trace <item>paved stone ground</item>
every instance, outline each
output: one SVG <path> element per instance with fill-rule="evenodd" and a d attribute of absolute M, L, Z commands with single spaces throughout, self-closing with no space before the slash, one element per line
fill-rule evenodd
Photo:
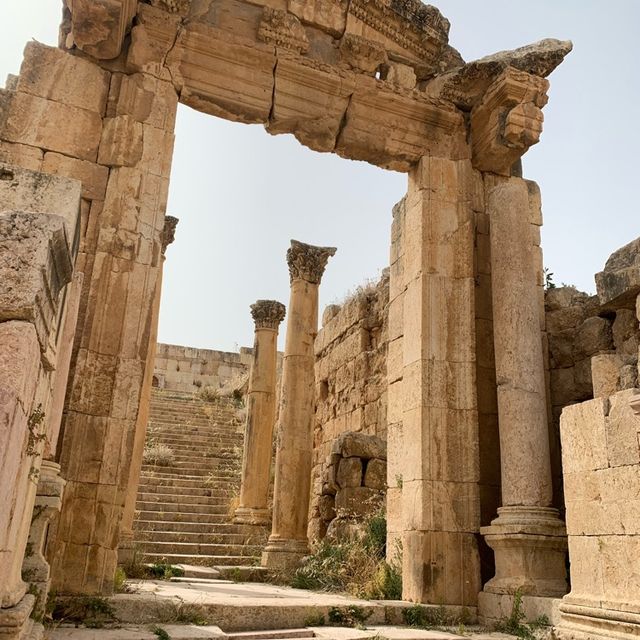
<path fill-rule="evenodd" d="M 314 592 L 260 583 L 237 583 L 223 580 L 183 579 L 176 581 L 128 581 L 129 592 L 113 596 L 109 600 L 118 621 L 118 628 L 90 629 L 60 625 L 47 631 L 49 640 L 156 640 L 159 635 L 153 633 L 154 625 L 163 628 L 173 640 L 201 640 L 205 638 L 223 638 L 227 640 L 280 640 L 317 638 L 321 640 L 365 640 L 369 639 L 410 640 L 498 640 L 511 637 L 504 634 L 489 633 L 477 627 L 426 630 L 401 626 L 403 621 L 402 611 L 415 605 L 399 601 L 367 601 L 336 594 Z M 345 612 L 351 607 L 358 607 L 366 616 L 366 626 L 360 629 L 328 626 L 315 626 L 321 616 L 327 622 L 330 609 Z M 177 620 L 187 622 L 195 618 L 212 622 L 216 625 L 175 624 Z M 460 614 L 459 608 L 448 608 L 448 614 Z"/>

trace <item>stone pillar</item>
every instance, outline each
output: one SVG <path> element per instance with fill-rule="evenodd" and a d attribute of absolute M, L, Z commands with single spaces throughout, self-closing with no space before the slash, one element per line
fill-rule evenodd
<path fill-rule="evenodd" d="M 60 511 L 65 482 L 59 475 L 60 466 L 56 463 L 45 459 L 41 465 L 36 496 L 29 535 L 28 544 L 29 553 L 25 555 L 22 567 L 22 578 L 31 585 L 30 591 L 36 596 L 36 603 L 32 615 L 40 621 L 45 615 L 45 607 L 51 581 L 50 576 L 50 567 L 45 555 L 44 549 L 50 523 Z"/>
<path fill-rule="evenodd" d="M 135 510 L 149 416 L 153 376 L 154 372 L 157 343 L 157 338 L 162 282 L 166 250 L 175 238 L 175 230 L 179 220 L 172 216 L 166 216 L 162 237 L 162 250 L 161 267 L 157 281 L 153 304 L 147 358 L 136 425 L 130 473 L 121 526 L 118 547 L 118 560 L 120 564 L 125 564 L 134 560 L 133 527 Z"/>
<path fill-rule="evenodd" d="M 272 452 L 272 440 L 275 417 L 277 349 L 278 328 L 285 316 L 285 306 L 279 302 L 271 300 L 260 300 L 251 306 L 251 311 L 255 324 L 254 357 L 251 368 L 248 386 L 248 404 L 245 431 L 240 502 L 233 519 L 237 523 L 256 525 L 265 525 L 269 523 L 270 517 L 268 506 L 269 483 Z"/>
<path fill-rule="evenodd" d="M 400 353 L 402 383 L 398 393 L 390 394 L 389 411 L 401 419 L 401 430 L 390 438 L 388 455 L 396 473 L 401 472 L 403 564 L 403 599 L 417 602 L 474 607 L 481 587 L 477 535 L 479 528 L 479 488 L 478 426 L 475 377 L 474 222 L 473 208 L 481 206 L 477 192 L 482 190 L 481 175 L 473 170 L 469 161 L 424 156 L 410 174 L 403 224 L 402 269 L 392 271 L 392 289 L 404 291 L 390 307 L 390 321 L 400 313 L 403 319 L 402 349 Z"/>
<path fill-rule="evenodd" d="M 314 246 L 292 241 L 287 257 L 291 281 L 291 290 L 283 366 L 276 459 L 272 532 L 262 557 L 263 566 L 274 568 L 294 567 L 308 551 L 307 528 L 312 463 L 313 433 L 312 426 L 314 390 L 314 344 L 318 321 L 318 289 L 328 259 L 336 253 L 336 248 Z"/>
<path fill-rule="evenodd" d="M 552 483 L 540 311 L 536 288 L 536 273 L 531 232 L 529 196 L 526 182 L 518 177 L 503 180 L 488 190 L 487 209 L 490 217 L 493 320 L 498 402 L 502 495 L 502 505 L 491 525 L 482 529 L 486 542 L 495 552 L 496 576 L 484 586 L 484 592 L 491 594 L 514 594 L 517 590 L 526 595 L 561 597 L 567 590 L 565 564 L 566 542 L 565 527 L 552 503 Z"/>

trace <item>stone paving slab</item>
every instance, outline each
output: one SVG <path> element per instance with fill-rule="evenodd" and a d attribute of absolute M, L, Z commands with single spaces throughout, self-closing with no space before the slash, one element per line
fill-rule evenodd
<path fill-rule="evenodd" d="M 403 623 L 402 611 L 415 605 L 399 601 L 369 601 L 331 593 L 321 593 L 262 583 L 232 583 L 222 580 L 183 580 L 179 582 L 155 581 L 129 581 L 130 592 L 113 596 L 109 600 L 119 621 L 132 624 L 171 623 L 179 617 L 184 618 L 186 614 L 213 622 L 226 632 L 302 628 L 307 627 L 311 621 L 323 616 L 327 620 L 331 609 L 346 609 L 355 606 L 361 608 L 366 616 L 367 624 L 372 626 L 390 624 L 398 625 Z M 459 607 L 446 608 L 453 616 L 462 612 Z M 466 611 L 474 616 L 476 611 Z"/>

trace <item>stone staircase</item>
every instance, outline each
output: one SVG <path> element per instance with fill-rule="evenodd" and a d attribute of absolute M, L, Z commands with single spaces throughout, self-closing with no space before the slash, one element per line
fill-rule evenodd
<path fill-rule="evenodd" d="M 168 465 L 143 463 L 137 498 L 134 540 L 143 562 L 161 562 L 218 567 L 245 567 L 258 564 L 267 535 L 267 529 L 231 523 L 230 504 L 239 491 L 242 458 L 243 426 L 235 402 L 224 397 L 214 402 L 205 402 L 193 394 L 153 389 L 146 446 L 164 444 L 173 450 L 173 461 Z"/>

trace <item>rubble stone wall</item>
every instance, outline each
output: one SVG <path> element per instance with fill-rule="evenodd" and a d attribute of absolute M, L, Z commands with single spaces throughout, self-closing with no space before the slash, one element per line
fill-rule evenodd
<path fill-rule="evenodd" d="M 387 434 L 387 311 L 389 292 L 389 280 L 386 272 L 375 287 L 368 286 L 358 290 L 342 306 L 330 305 L 324 312 L 323 325 L 315 341 L 316 409 L 315 417 L 311 507 L 309 531 L 312 540 L 324 537 L 328 520 L 321 518 L 320 503 L 323 493 L 323 474 L 329 464 L 333 445 L 338 437 L 347 432 L 355 432 L 375 436 L 386 442 Z"/>
<path fill-rule="evenodd" d="M 253 359 L 252 348 L 242 347 L 238 353 L 188 347 L 158 343 L 154 371 L 153 387 L 169 390 L 191 392 L 197 392 L 201 389 L 207 387 L 218 389 L 248 374 Z"/>

